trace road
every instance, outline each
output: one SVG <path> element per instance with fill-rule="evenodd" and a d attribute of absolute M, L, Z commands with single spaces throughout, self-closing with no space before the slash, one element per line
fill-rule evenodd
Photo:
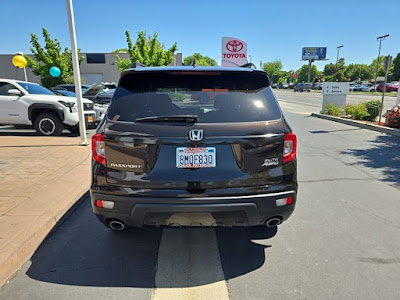
<path fill-rule="evenodd" d="M 317 92 L 303 93 L 298 92 L 294 93 L 293 90 L 274 90 L 275 94 L 283 101 L 296 104 L 300 103 L 309 108 L 310 112 L 320 113 L 322 107 L 322 94 Z M 375 95 L 375 96 L 359 94 L 351 94 L 347 96 L 347 103 L 356 104 L 367 101 L 372 100 L 381 100 L 383 96 Z M 394 106 L 396 102 L 396 97 L 392 96 L 385 96 L 384 103 L 384 112 Z"/>
<path fill-rule="evenodd" d="M 292 93 L 278 93 L 284 113 L 299 139 L 298 153 L 299 197 L 294 215 L 276 230 L 222 229 L 157 229 L 133 230 L 117 234 L 105 228 L 92 215 L 88 195 L 84 197 L 80 205 L 44 242 L 32 258 L 0 291 L 0 300 L 38 299 L 264 299 L 400 299 L 400 251 L 400 138 L 311 117 L 308 112 L 314 107 L 305 104 L 315 100 L 307 100 L 308 93 L 294 99 Z"/>

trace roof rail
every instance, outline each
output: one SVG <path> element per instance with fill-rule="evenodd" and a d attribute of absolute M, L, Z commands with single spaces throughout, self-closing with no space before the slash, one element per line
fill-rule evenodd
<path fill-rule="evenodd" d="M 141 63 L 137 62 L 136 62 L 132 64 L 131 67 L 132 68 L 136 68 L 147 67 L 147 66 Z"/>
<path fill-rule="evenodd" d="M 252 63 L 247 63 L 241 66 L 240 67 L 244 68 L 257 69 L 257 67 Z"/>

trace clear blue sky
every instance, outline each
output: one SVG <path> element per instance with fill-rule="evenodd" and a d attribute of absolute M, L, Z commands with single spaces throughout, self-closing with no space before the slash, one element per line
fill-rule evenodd
<path fill-rule="evenodd" d="M 234 0 L 226 1 L 209 0 L 197 1 L 111 0 L 74 0 L 74 4 L 78 45 L 84 52 L 110 52 L 115 49 L 126 47 L 124 31 L 127 29 L 134 33 L 139 30 L 146 30 L 150 34 L 158 30 L 160 39 L 167 47 L 177 40 L 179 49 L 185 56 L 198 52 L 216 58 L 220 56 L 222 35 L 240 38 L 248 43 L 248 53 L 258 67 L 260 60 L 266 61 L 280 59 L 285 70 L 297 69 L 304 63 L 300 61 L 302 46 L 327 46 L 329 62 L 336 62 L 336 46 L 344 44 L 340 54 L 349 63 L 370 63 L 377 55 L 378 49 L 377 36 L 389 33 L 390 37 L 382 43 L 382 54 L 396 55 L 400 50 L 400 0 L 379 2 L 370 0 L 358 1 L 349 0 L 323 1 L 238 1 Z M 40 35 L 42 26 L 47 28 L 52 36 L 58 38 L 63 46 L 70 47 L 65 0 L 1 0 L 0 11 L 0 23 L 2 30 L 0 48 L 0 53 L 29 52 L 30 32 Z M 317 62 L 317 68 L 322 69 L 325 62 Z"/>

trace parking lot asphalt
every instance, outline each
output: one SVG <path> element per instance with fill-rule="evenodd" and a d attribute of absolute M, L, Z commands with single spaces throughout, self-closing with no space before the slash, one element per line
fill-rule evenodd
<path fill-rule="evenodd" d="M 312 92 L 294 92 L 291 90 L 275 89 L 274 92 L 282 102 L 284 101 L 288 103 L 298 104 L 302 104 L 305 108 L 307 106 L 310 112 L 319 113 L 322 108 L 322 93 Z M 347 95 L 347 103 L 356 104 L 372 100 L 381 100 L 383 96 L 379 95 L 349 94 L 351 95 Z M 392 96 L 385 96 L 384 103 L 384 112 L 394 106 L 396 102 L 396 97 Z"/>
<path fill-rule="evenodd" d="M 88 197 L 83 199 L 81 204 L 57 230 L 49 235 L 35 254 L 9 282 L 0 289 L 0 299 L 229 299 L 399 299 L 400 263 L 400 165 L 400 138 L 310 117 L 310 106 L 291 102 L 294 98 L 283 93 L 277 93 L 286 117 L 298 137 L 298 158 L 299 192 L 296 210 L 290 219 L 275 229 L 160 229 L 154 228 L 116 233 L 105 228 L 92 214 Z"/>

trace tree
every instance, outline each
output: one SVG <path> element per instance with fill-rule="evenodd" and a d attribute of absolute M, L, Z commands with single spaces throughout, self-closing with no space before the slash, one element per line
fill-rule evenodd
<path fill-rule="evenodd" d="M 393 59 L 391 79 L 393 81 L 398 81 L 400 78 L 400 53 L 398 53 L 396 57 Z"/>
<path fill-rule="evenodd" d="M 325 76 L 327 76 L 334 75 L 335 71 L 336 65 L 332 63 L 331 63 L 324 65 L 324 70 L 323 72 Z"/>
<path fill-rule="evenodd" d="M 30 47 L 30 51 L 34 54 L 35 60 L 26 55 L 25 56 L 28 62 L 28 66 L 32 69 L 34 74 L 40 76 L 42 85 L 49 88 L 64 83 L 74 83 L 72 59 L 71 51 L 67 48 L 62 49 L 58 40 L 59 39 L 52 39 L 48 31 L 44 28 L 42 28 L 42 33 L 45 43 L 44 47 L 39 43 L 39 39 L 35 34 L 31 33 L 31 41 L 32 47 Z M 52 66 L 58 67 L 61 71 L 61 75 L 58 77 L 52 77 L 49 71 Z M 84 59 L 79 56 L 79 63 Z"/>
<path fill-rule="evenodd" d="M 195 58 L 197 66 L 218 66 L 217 61 L 207 56 L 204 56 L 199 53 L 195 53 L 191 55 L 186 57 L 184 60 L 184 64 L 186 65 L 190 65 L 193 61 Z"/>
<path fill-rule="evenodd" d="M 335 72 L 336 74 L 336 80 L 340 82 L 347 81 L 347 79 L 345 75 L 345 62 L 344 58 L 340 58 L 338 61 L 337 67 L 336 68 L 336 63 L 331 63 L 327 64 L 324 66 L 324 70 L 323 72 L 325 77 L 325 81 L 334 81 L 335 79 Z"/>
<path fill-rule="evenodd" d="M 385 76 L 384 64 L 385 56 L 381 56 L 379 57 L 378 72 L 377 69 L 377 62 L 378 58 L 373 59 L 372 63 L 369 66 L 369 72 L 372 74 L 373 78 L 374 79 L 379 76 Z"/>
<path fill-rule="evenodd" d="M 113 49 L 112 53 L 128 53 L 128 49 L 126 48 L 122 48 L 114 50 Z"/>
<path fill-rule="evenodd" d="M 350 78 L 351 81 L 356 81 L 360 79 L 362 80 L 371 79 L 372 75 L 367 64 L 349 64 L 345 69 L 345 76 L 346 78 Z"/>
<path fill-rule="evenodd" d="M 297 81 L 300 82 L 307 82 L 308 78 L 308 65 L 306 64 L 296 71 L 296 72 L 298 75 Z M 314 82 L 315 78 L 317 77 L 318 73 L 317 67 L 314 65 L 312 65 L 311 70 L 311 75 L 310 82 Z"/>
<path fill-rule="evenodd" d="M 285 78 L 284 77 L 280 77 L 277 82 L 280 86 L 281 85 L 285 83 Z"/>
<path fill-rule="evenodd" d="M 292 73 L 288 71 L 281 71 L 277 74 L 279 74 L 279 78 L 282 78 L 288 82 L 292 80 Z"/>
<path fill-rule="evenodd" d="M 156 31 L 152 37 L 146 35 L 146 31 L 137 31 L 138 36 L 134 45 L 129 32 L 128 29 L 125 33 L 128 46 L 127 51 L 131 58 L 122 59 L 116 54 L 116 62 L 117 68 L 121 71 L 130 67 L 133 63 L 137 62 L 142 63 L 148 66 L 165 66 L 170 65 L 174 58 L 174 54 L 177 50 L 177 43 L 175 42 L 170 48 L 166 50 L 164 45 L 158 39 L 158 34 Z"/>
<path fill-rule="evenodd" d="M 263 65 L 263 69 L 268 75 L 271 81 L 275 82 L 279 79 L 280 75 L 279 73 L 282 69 L 282 62 L 279 60 L 275 60 L 273 61 L 264 63 Z"/>

